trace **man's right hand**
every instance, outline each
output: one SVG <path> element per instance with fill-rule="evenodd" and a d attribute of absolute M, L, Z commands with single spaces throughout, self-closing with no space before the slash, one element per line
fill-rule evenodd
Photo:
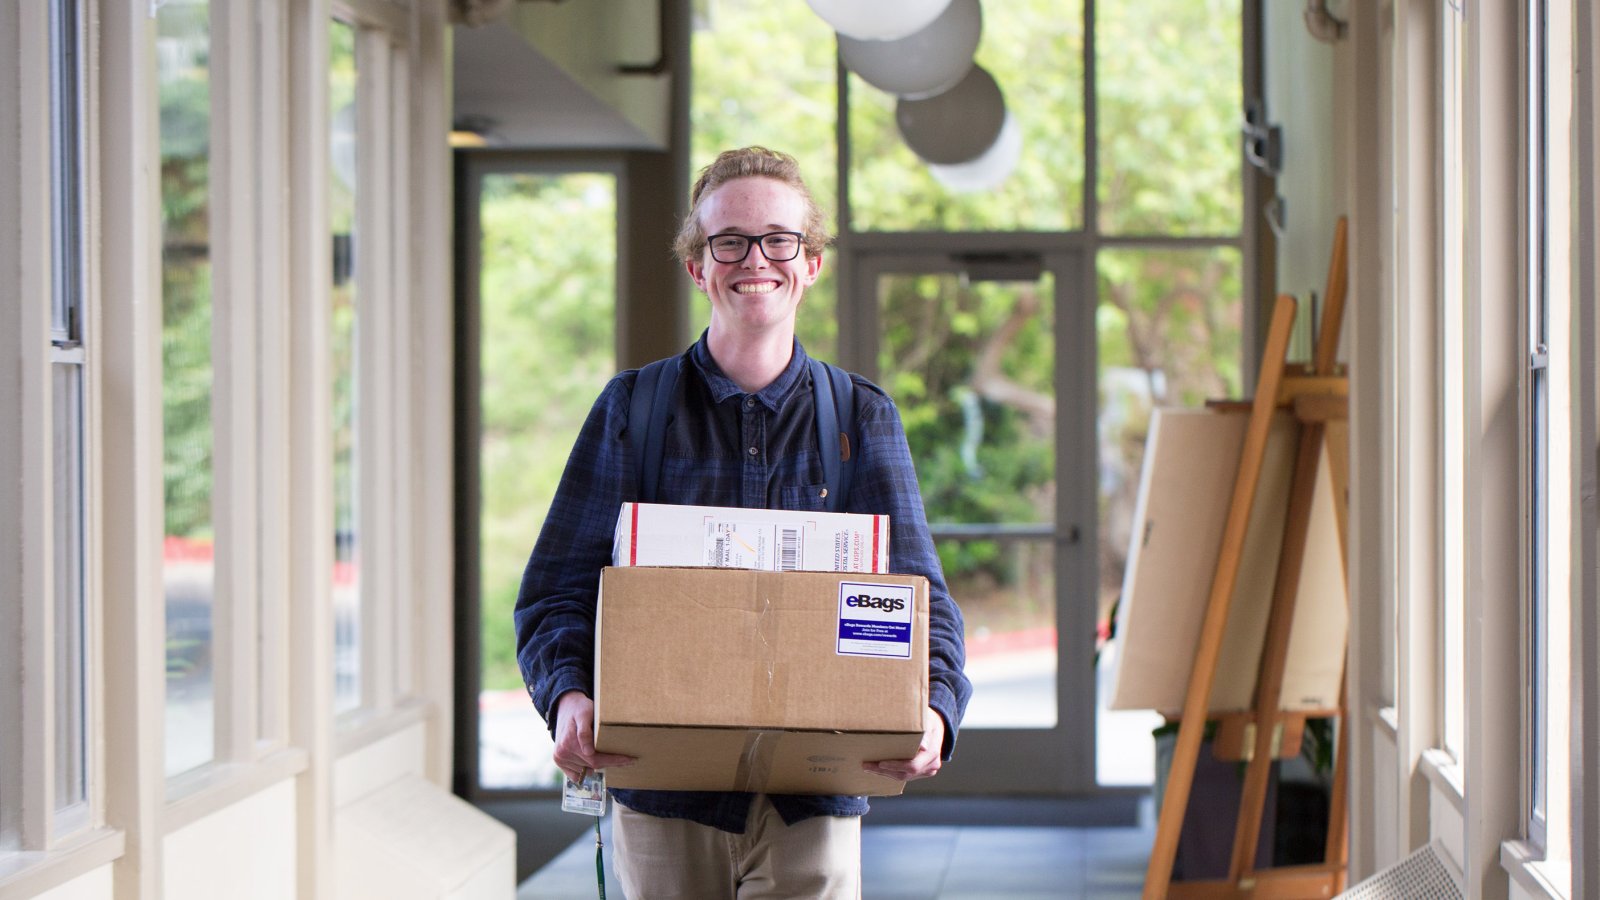
<path fill-rule="evenodd" d="M 605 768 L 632 765 L 636 758 L 622 755 L 597 753 L 593 745 L 594 722 L 594 705 L 592 699 L 580 691 L 572 690 L 558 697 L 553 760 L 572 782 L 581 782 L 587 772 Z"/>

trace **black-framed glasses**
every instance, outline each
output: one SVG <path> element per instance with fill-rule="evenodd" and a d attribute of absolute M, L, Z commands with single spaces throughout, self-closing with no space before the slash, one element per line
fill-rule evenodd
<path fill-rule="evenodd" d="M 726 264 L 740 263 L 746 258 L 753 244 L 759 244 L 766 259 L 772 262 L 783 262 L 795 259 L 803 248 L 804 236 L 801 232 L 779 231 L 756 236 L 732 233 L 719 233 L 708 238 L 708 245 L 714 260 Z"/>

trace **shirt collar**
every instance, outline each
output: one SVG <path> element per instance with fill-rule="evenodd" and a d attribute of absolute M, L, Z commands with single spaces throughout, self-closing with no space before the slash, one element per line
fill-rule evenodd
<path fill-rule="evenodd" d="M 801 374 L 808 366 L 808 357 L 797 337 L 794 344 L 790 362 L 783 371 L 774 381 L 752 396 L 773 412 L 780 412 L 784 401 L 801 378 Z M 691 349 L 691 358 L 702 374 L 715 402 L 719 404 L 730 397 L 745 394 L 743 390 L 727 376 L 716 362 L 709 351 L 707 329 Z"/>

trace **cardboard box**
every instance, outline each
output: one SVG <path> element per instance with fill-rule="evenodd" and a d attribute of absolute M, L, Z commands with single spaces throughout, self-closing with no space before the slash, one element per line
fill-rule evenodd
<path fill-rule="evenodd" d="M 847 573 L 771 572 L 733 569 L 609 567 L 601 575 L 595 665 L 596 745 L 600 751 L 638 757 L 636 765 L 606 771 L 609 787 L 864 795 L 899 794 L 904 783 L 860 770 L 862 761 L 911 758 L 919 745 L 928 698 L 928 585 L 922 576 Z"/>
<path fill-rule="evenodd" d="M 887 572 L 889 568 L 889 516 L 677 505 L 624 503 L 617 524 L 613 553 L 614 566 L 706 566 L 783 571 Z"/>

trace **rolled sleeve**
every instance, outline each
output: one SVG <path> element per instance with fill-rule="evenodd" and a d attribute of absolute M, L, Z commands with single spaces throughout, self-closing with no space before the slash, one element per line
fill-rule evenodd
<path fill-rule="evenodd" d="M 895 573 L 921 575 L 928 579 L 930 607 L 929 640 L 929 706 L 943 718 L 946 726 L 942 757 L 948 761 L 953 752 L 957 733 L 973 689 L 965 674 L 964 625 L 961 611 L 949 592 L 928 525 L 912 458 L 898 411 L 890 398 L 870 382 L 858 379 L 856 395 L 861 451 L 851 489 L 849 512 L 890 515 L 891 567 Z"/>
<path fill-rule="evenodd" d="M 621 504 L 635 492 L 632 460 L 625 448 L 627 411 L 634 373 L 630 371 L 611 380 L 595 403 L 581 429 L 553 499 L 543 527 L 525 569 L 513 615 L 519 668 L 535 707 L 553 730 L 555 702 L 566 692 L 574 689 L 592 695 L 594 643 L 599 572 L 610 562 L 616 520 Z"/>

